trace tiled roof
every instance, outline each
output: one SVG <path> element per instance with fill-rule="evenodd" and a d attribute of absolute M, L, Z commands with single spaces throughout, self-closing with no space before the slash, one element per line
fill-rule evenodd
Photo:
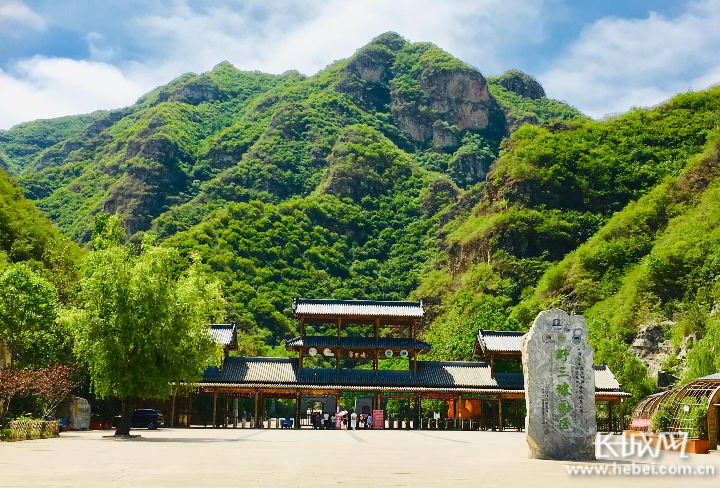
<path fill-rule="evenodd" d="M 496 352 L 511 353 L 521 353 L 520 345 L 521 339 L 526 333 L 514 331 L 489 331 L 480 329 L 477 336 L 477 341 L 483 353 Z"/>
<path fill-rule="evenodd" d="M 602 365 L 594 365 L 596 391 L 607 391 L 618 390 L 620 389 L 620 385 L 611 370 L 604 364 Z"/>
<path fill-rule="evenodd" d="M 211 335 L 215 342 L 221 344 L 225 346 L 229 345 L 233 342 L 235 338 L 236 330 L 235 324 L 211 324 Z"/>
<path fill-rule="evenodd" d="M 431 345 L 419 340 L 414 340 L 407 338 L 381 338 L 377 341 L 373 338 L 360 338 L 342 337 L 339 341 L 337 337 L 329 336 L 307 336 L 303 338 L 297 337 L 286 341 L 286 349 L 290 350 L 294 350 L 302 346 L 308 347 L 333 348 L 367 348 L 390 349 L 402 349 L 428 351 L 431 349 Z"/>
<path fill-rule="evenodd" d="M 324 316 L 389 317 L 423 318 L 424 312 L 421 301 L 386 301 L 352 300 L 314 299 L 295 298 L 293 302 L 293 315 L 300 315 Z"/>
<path fill-rule="evenodd" d="M 720 372 L 713 374 L 697 379 L 698 380 L 720 380 Z"/>
<path fill-rule="evenodd" d="M 227 357 L 225 361 L 223 371 L 214 366 L 205 370 L 202 384 L 227 384 L 257 387 L 264 386 L 296 388 L 321 386 L 329 388 L 340 386 L 367 390 L 368 386 L 406 388 L 424 388 L 429 389 L 446 388 L 523 390 L 524 382 L 523 373 L 496 373 L 495 378 L 491 378 L 489 365 L 484 362 L 442 362 L 418 361 L 417 376 L 412 371 L 382 370 L 377 374 L 372 370 L 360 369 L 342 369 L 339 373 L 332 369 L 304 369 L 299 375 L 297 371 L 298 360 L 294 358 L 267 358 Z M 602 365 L 595 367 L 596 390 L 602 391 L 619 390 L 619 385 L 608 368 Z"/>

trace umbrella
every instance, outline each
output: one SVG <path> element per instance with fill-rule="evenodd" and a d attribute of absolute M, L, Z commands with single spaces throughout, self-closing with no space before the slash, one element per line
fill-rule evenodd
<path fill-rule="evenodd" d="M 344 410 L 337 413 L 338 416 L 343 416 L 349 412 L 346 410 Z"/>

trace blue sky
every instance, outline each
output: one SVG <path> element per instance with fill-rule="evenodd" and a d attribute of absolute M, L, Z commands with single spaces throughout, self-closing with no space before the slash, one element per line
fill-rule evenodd
<path fill-rule="evenodd" d="M 438 1 L 322 0 L 216 0 L 209 2 L 186 0 L 103 0 L 0 0 L 0 128 L 8 128 L 22 121 L 115 108 L 132 104 L 140 95 L 188 71 L 204 72 L 225 59 L 242 69 L 281 73 L 292 68 L 311 75 L 337 59 L 346 58 L 381 32 L 395 31 L 412 41 L 431 41 L 490 76 L 514 67 L 537 77 L 551 97 L 567 101 L 594 118 L 640 106 L 654 105 L 679 92 L 703 89 L 720 81 L 720 0 L 670 1 L 474 0 Z"/>

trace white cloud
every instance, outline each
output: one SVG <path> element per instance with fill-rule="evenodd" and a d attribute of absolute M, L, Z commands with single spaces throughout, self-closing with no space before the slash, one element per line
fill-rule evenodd
<path fill-rule="evenodd" d="M 514 41 L 538 40 L 542 38 L 544 9 L 545 2 L 522 0 L 511 2 L 496 0 L 441 2 L 430 0 L 398 0 L 394 1 L 370 0 L 283 2 L 280 10 L 276 4 L 256 0 L 243 3 L 245 9 L 238 11 L 220 6 L 197 12 L 182 1 L 177 2 L 171 14 L 147 16 L 137 19 L 137 35 L 149 37 L 149 42 L 170 46 L 168 62 L 203 71 L 225 58 L 240 68 L 278 73 L 294 68 L 309 75 L 323 68 L 334 60 L 347 57 L 374 37 L 386 31 L 395 31 L 413 41 L 430 41 L 466 60 L 474 60 L 483 71 L 496 72 L 505 64 L 501 59 L 503 47 Z"/>
<path fill-rule="evenodd" d="M 390 3 L 383 0 L 311 1 L 290 0 L 280 3 L 252 0 L 225 4 L 215 3 L 201 11 L 191 8 L 185 0 L 177 0 L 167 13 L 141 16 L 126 22 L 132 35 L 146 51 L 156 53 L 154 59 L 115 66 L 108 63 L 116 53 L 101 33 L 91 32 L 85 36 L 90 54 L 88 61 L 38 57 L 18 61 L 0 76 L 0 128 L 7 128 L 19 122 L 124 106 L 134 103 L 138 96 L 188 71 L 204 72 L 225 59 L 241 69 L 280 73 L 293 68 L 310 75 L 336 60 L 350 56 L 357 49 L 381 33 L 392 30 L 414 41 L 431 41 L 463 60 L 471 61 L 485 73 L 498 73 L 506 64 L 504 50 L 523 42 L 534 42 L 542 38 L 546 3 L 558 0 L 518 0 L 512 3 L 501 0 L 463 0 L 439 3 L 433 0 L 398 0 Z M 16 10 L 24 4 L 10 0 Z"/>
<path fill-rule="evenodd" d="M 0 127 L 8 128 L 19 122 L 43 118 L 61 117 L 65 115 L 91 112 L 100 109 L 110 109 L 124 106 L 136 100 L 138 96 L 145 92 L 150 81 L 139 74 L 134 77 L 127 76 L 114 66 L 104 63 L 79 61 L 63 58 L 47 58 L 38 56 L 17 62 L 12 74 L 0 71 Z"/>
<path fill-rule="evenodd" d="M 28 28 L 39 30 L 43 30 L 46 26 L 46 22 L 44 18 L 29 8 L 22 2 L 18 0 L 0 0 L 0 36 L 15 36 L 20 34 L 23 29 Z"/>
<path fill-rule="evenodd" d="M 707 0 L 690 4 L 684 13 L 675 18 L 667 18 L 653 12 L 645 19 L 604 18 L 584 29 L 578 40 L 570 46 L 566 53 L 559 53 L 557 62 L 549 70 L 537 77 L 544 86 L 549 96 L 566 100 L 592 117 L 601 117 L 607 113 L 627 111 L 631 106 L 655 105 L 677 93 L 693 89 L 698 90 L 720 81 L 720 0 Z"/>

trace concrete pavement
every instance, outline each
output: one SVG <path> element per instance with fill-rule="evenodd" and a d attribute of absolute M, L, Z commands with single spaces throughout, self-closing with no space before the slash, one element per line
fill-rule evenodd
<path fill-rule="evenodd" d="M 103 438 L 107 431 L 63 433 L 60 438 L 0 444 L 0 486 L 65 487 L 233 487 L 486 487 L 490 486 L 585 487 L 720 487 L 720 476 L 568 476 L 565 462 L 528 460 L 525 433 L 511 432 L 394 431 L 345 431 L 217 429 L 161 429 L 156 431 L 132 430 L 143 437 L 130 440 Z M 676 452 L 663 452 L 663 457 L 655 462 L 666 464 L 714 465 L 716 474 L 720 474 L 720 457 L 712 455 L 690 455 L 688 459 L 680 459 Z M 630 459 L 616 462 L 628 464 Z"/>

